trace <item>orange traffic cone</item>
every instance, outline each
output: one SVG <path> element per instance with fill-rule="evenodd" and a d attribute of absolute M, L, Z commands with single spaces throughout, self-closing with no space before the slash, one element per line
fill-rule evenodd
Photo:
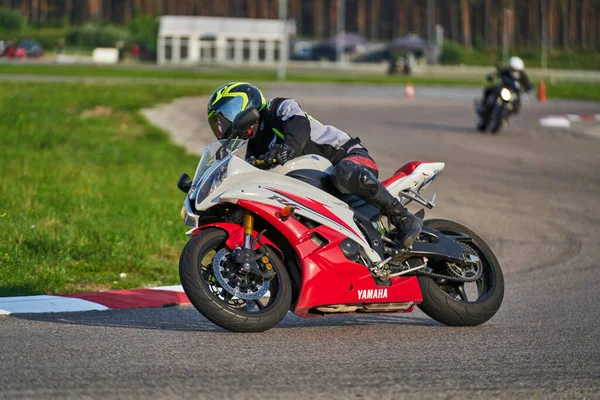
<path fill-rule="evenodd" d="M 408 98 L 413 98 L 415 97 L 415 93 L 413 85 L 411 82 L 407 82 L 405 89 L 405 97 Z"/>
<path fill-rule="evenodd" d="M 546 86 L 544 81 L 541 81 L 539 85 L 538 94 L 538 101 L 541 102 L 545 102 L 547 101 L 546 90 Z"/>

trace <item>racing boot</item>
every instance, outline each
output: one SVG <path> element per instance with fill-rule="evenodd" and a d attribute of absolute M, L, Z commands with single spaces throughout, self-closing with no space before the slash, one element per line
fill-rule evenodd
<path fill-rule="evenodd" d="M 410 212 L 402 205 L 398 199 L 394 199 L 394 203 L 387 209 L 382 212 L 388 217 L 391 223 L 397 228 L 397 233 L 394 241 L 399 248 L 406 249 L 410 249 L 415 241 L 417 240 L 422 230 L 422 220 Z"/>
<path fill-rule="evenodd" d="M 409 249 L 418 237 L 422 230 L 422 220 L 411 213 L 404 207 L 398 199 L 393 196 L 383 185 L 379 184 L 377 192 L 368 202 L 380 209 L 383 215 L 387 216 L 389 220 L 397 229 L 397 233 L 394 242 L 399 249 Z"/>

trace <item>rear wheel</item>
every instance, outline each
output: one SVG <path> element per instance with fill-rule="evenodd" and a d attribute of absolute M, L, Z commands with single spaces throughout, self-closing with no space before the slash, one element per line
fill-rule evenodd
<path fill-rule="evenodd" d="M 274 252 L 267 248 L 267 255 L 276 275 L 271 281 L 265 281 L 252 275 L 246 276 L 237 275 L 235 264 L 229 262 L 229 251 L 225 244 L 228 235 L 222 230 L 213 228 L 202 231 L 190 239 L 181 254 L 179 266 L 181 283 L 187 296 L 196 309 L 209 320 L 225 329 L 236 332 L 260 332 L 268 330 L 278 324 L 285 316 L 290 307 L 292 295 L 290 278 L 280 258 Z M 216 273 L 215 264 L 219 269 Z"/>
<path fill-rule="evenodd" d="M 473 282 L 466 283 L 423 276 L 418 277 L 423 296 L 423 302 L 418 306 L 425 314 L 442 323 L 453 326 L 473 326 L 482 324 L 492 318 L 498 310 L 502 302 L 504 293 L 504 286 L 503 275 L 498 261 L 490 248 L 477 234 L 460 224 L 446 220 L 430 220 L 423 223 L 437 230 L 443 234 L 457 236 L 467 236 L 472 238 L 463 242 L 466 249 L 479 257 L 482 270 L 480 278 Z M 460 266 L 453 266 L 457 274 L 461 273 Z M 474 272 L 470 271 L 464 271 L 465 277 Z"/>

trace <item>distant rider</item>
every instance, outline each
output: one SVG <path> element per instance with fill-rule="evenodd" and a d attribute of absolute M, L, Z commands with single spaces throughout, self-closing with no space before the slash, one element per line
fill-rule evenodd
<path fill-rule="evenodd" d="M 493 82 L 493 78 L 496 77 L 503 81 L 506 79 L 517 81 L 524 92 L 529 93 L 533 88 L 527 75 L 524 70 L 524 63 L 522 59 L 513 56 L 509 60 L 509 67 L 499 68 L 495 74 L 488 75 L 488 80 Z M 491 85 L 487 85 L 484 89 L 482 101 L 480 110 L 484 110 L 486 102 L 493 89 L 497 86 L 494 81 Z M 518 113 L 519 109 L 518 104 L 515 107 L 514 113 Z"/>
<path fill-rule="evenodd" d="M 212 131 L 218 139 L 227 139 L 232 133 L 230 128 L 236 115 L 247 108 L 254 107 L 259 110 L 261 118 L 241 139 L 249 139 L 247 150 L 247 157 L 258 157 L 264 155 L 266 160 L 276 160 L 277 164 L 282 165 L 295 157 L 308 154 L 314 154 L 327 158 L 334 166 L 331 178 L 337 189 L 343 194 L 351 194 L 378 208 L 397 229 L 396 244 L 399 248 L 409 248 L 419 236 L 422 228 L 422 221 L 407 210 L 378 180 L 378 167 L 358 138 L 353 138 L 345 132 L 330 125 L 323 125 L 303 111 L 295 100 L 287 98 L 276 98 L 266 101 L 258 88 L 248 83 L 234 82 L 222 86 L 215 90 L 208 103 L 208 118 Z"/>

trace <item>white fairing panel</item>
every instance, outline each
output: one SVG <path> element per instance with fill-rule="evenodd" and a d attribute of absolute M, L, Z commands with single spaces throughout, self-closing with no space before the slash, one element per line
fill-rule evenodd
<path fill-rule="evenodd" d="M 409 175 L 403 177 L 387 186 L 387 188 L 394 196 L 398 196 L 401 191 L 411 189 L 419 193 L 425 190 L 442 172 L 445 166 L 445 163 L 439 162 L 434 162 L 430 163 L 422 163 Z"/>
<path fill-rule="evenodd" d="M 331 173 L 333 167 L 330 161 L 323 157 L 316 155 L 305 155 L 293 159 L 288 162 L 284 165 L 275 167 L 269 170 L 269 172 L 284 175 L 294 170 L 308 169 L 321 171 L 322 172 Z"/>
<path fill-rule="evenodd" d="M 292 194 L 305 200 L 306 207 L 296 207 L 296 214 L 303 216 L 338 231 L 358 243 L 373 262 L 378 262 L 382 259 L 370 246 L 362 233 L 354 221 L 354 213 L 345 202 L 329 194 L 299 180 L 283 175 L 286 168 L 274 168 L 268 171 L 260 170 L 254 167 L 237 157 L 232 157 L 227 170 L 227 178 L 207 197 L 195 206 L 198 211 L 205 210 L 221 202 L 235 203 L 240 199 L 258 202 L 276 207 L 282 207 L 282 203 L 275 198 L 279 195 L 275 190 Z M 311 156 L 303 156 L 295 160 L 295 169 L 318 169 L 324 171 L 332 167 L 330 162 L 320 157 L 316 159 Z M 311 203 L 315 204 L 319 203 L 325 207 L 328 215 L 315 211 L 318 206 L 311 208 Z M 283 167 L 287 167 L 290 162 Z"/>

